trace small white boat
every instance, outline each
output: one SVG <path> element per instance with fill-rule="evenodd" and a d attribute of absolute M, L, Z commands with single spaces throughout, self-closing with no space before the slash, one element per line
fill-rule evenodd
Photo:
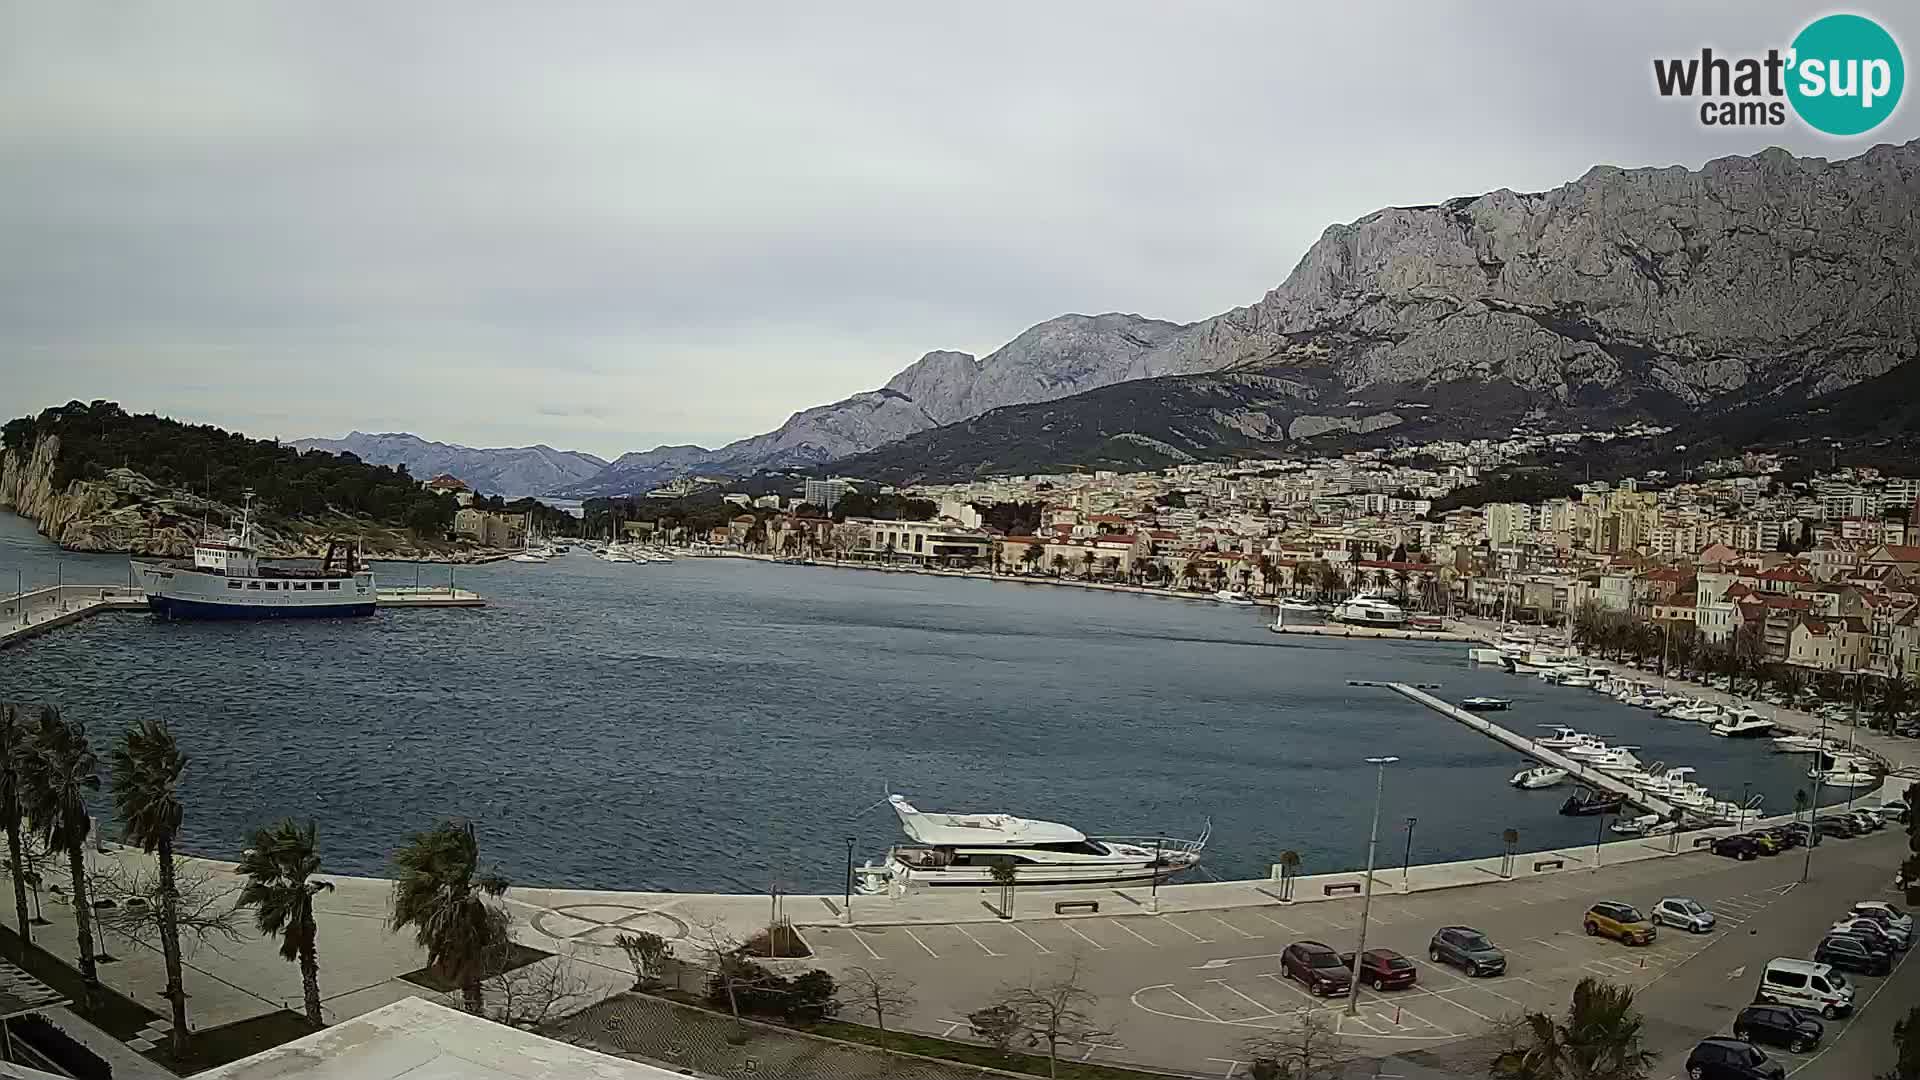
<path fill-rule="evenodd" d="M 1540 725 L 1550 729 L 1554 734 L 1534 740 L 1537 745 L 1551 749 L 1563 749 L 1586 744 L 1593 741 L 1591 736 L 1566 726 L 1550 725 Z"/>
<path fill-rule="evenodd" d="M 1233 589 L 1220 589 L 1213 594 L 1213 599 L 1221 603 L 1236 606 L 1253 606 L 1254 602 L 1247 594 Z"/>
<path fill-rule="evenodd" d="M 1688 722 L 1706 723 L 1711 724 L 1716 723 L 1722 718 L 1723 712 L 1718 706 L 1705 703 L 1693 703 L 1666 710 L 1665 715 L 1672 719 Z"/>
<path fill-rule="evenodd" d="M 1675 827 L 1673 822 L 1665 821 L 1657 814 L 1647 814 L 1618 820 L 1609 829 L 1614 833 L 1627 836 L 1644 836 L 1659 835 L 1672 832 Z"/>
<path fill-rule="evenodd" d="M 1547 788 L 1565 781 L 1569 775 L 1567 770 L 1551 766 L 1541 765 L 1527 768 L 1515 773 L 1510 779 L 1510 784 L 1518 788 L 1529 790 Z"/>
<path fill-rule="evenodd" d="M 517 563 L 530 563 L 543 564 L 548 561 L 547 557 L 534 551 L 521 551 L 509 557 L 509 561 Z"/>
<path fill-rule="evenodd" d="M 1799 753 L 1830 752 L 1837 748 L 1834 744 L 1817 736 L 1799 734 L 1776 735 L 1770 740 L 1777 751 L 1785 753 Z"/>
<path fill-rule="evenodd" d="M 1571 675 L 1563 677 L 1560 681 L 1560 685 L 1568 687 L 1592 689 L 1595 684 L 1593 679 L 1584 675 Z"/>
<path fill-rule="evenodd" d="M 1382 597 L 1370 595 L 1360 595 L 1352 598 L 1334 608 L 1331 616 L 1336 621 L 1353 625 L 1397 628 L 1405 625 L 1407 617 L 1403 609 Z"/>
<path fill-rule="evenodd" d="M 1472 663 L 1497 665 L 1502 662 L 1503 655 L 1500 649 L 1484 647 L 1476 647 L 1468 649 L 1468 660 Z"/>
<path fill-rule="evenodd" d="M 1824 759 L 1831 761 L 1831 767 L 1822 769 L 1818 766 L 1808 771 L 1809 778 L 1817 779 L 1825 786 L 1841 788 L 1855 788 L 1875 786 L 1882 782 L 1882 776 L 1874 767 L 1874 763 L 1868 759 L 1855 756 L 1840 755 Z"/>
<path fill-rule="evenodd" d="M 1512 700 L 1487 696 L 1476 696 L 1464 699 L 1460 702 L 1460 706 L 1469 711 L 1479 712 L 1484 711 L 1503 711 L 1511 708 Z"/>

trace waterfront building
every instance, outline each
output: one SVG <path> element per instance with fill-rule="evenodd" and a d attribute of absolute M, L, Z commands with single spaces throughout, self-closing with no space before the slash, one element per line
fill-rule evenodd
<path fill-rule="evenodd" d="M 531 517 L 530 513 L 483 510 L 469 506 L 456 511 L 453 524 L 454 536 L 470 539 L 484 546 L 506 549 L 525 546 L 529 530 Z"/>
<path fill-rule="evenodd" d="M 822 480 L 809 479 L 805 481 L 803 488 L 803 501 L 824 511 L 831 511 L 851 487 L 844 479 L 831 478 Z"/>

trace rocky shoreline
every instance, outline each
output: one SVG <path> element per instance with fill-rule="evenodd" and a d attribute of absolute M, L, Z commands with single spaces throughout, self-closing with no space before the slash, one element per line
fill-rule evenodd
<path fill-rule="evenodd" d="M 75 480 L 60 491 L 54 490 L 53 478 L 59 450 L 58 437 L 41 438 L 27 456 L 10 450 L 0 457 L 0 507 L 32 521 L 41 533 L 65 551 L 163 558 L 190 556 L 195 541 L 239 518 L 239 508 L 176 489 L 163 488 L 131 468 L 112 469 L 98 480 Z M 331 538 L 358 538 L 366 559 L 461 564 L 494 561 L 507 552 L 450 543 L 418 543 L 406 530 L 356 518 L 340 517 L 326 520 L 284 519 L 256 515 L 254 534 L 262 558 L 321 558 Z"/>

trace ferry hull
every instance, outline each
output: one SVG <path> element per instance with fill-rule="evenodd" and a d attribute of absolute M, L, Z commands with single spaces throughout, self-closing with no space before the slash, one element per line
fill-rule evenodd
<path fill-rule="evenodd" d="M 372 601 L 317 605 L 284 606 L 278 605 L 237 605 L 156 595 L 148 596 L 150 610 L 163 618 L 186 620 L 247 620 L 293 618 L 334 618 L 372 616 L 376 608 Z"/>

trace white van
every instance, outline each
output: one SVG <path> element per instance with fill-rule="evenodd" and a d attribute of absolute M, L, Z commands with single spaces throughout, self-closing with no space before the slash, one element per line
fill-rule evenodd
<path fill-rule="evenodd" d="M 1780 957 L 1769 961 L 1764 970 L 1756 999 L 1762 1002 L 1794 1006 L 1816 1010 L 1829 1020 L 1852 1012 L 1855 990 L 1843 974 L 1826 964 L 1791 958 Z"/>

